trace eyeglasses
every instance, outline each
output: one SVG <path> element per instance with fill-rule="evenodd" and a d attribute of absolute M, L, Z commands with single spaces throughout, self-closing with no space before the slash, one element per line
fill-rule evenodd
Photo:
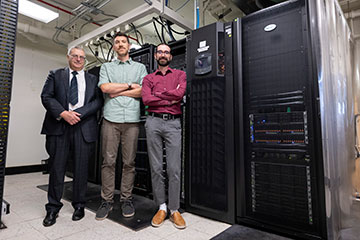
<path fill-rule="evenodd" d="M 71 58 L 77 58 L 75 59 L 81 58 L 79 59 L 83 61 L 87 59 L 86 58 L 85 56 L 74 55 L 70 55 Z"/>
<path fill-rule="evenodd" d="M 167 55 L 171 54 L 170 53 L 169 51 L 165 51 L 159 50 L 155 52 L 160 55 L 162 54 Z"/>

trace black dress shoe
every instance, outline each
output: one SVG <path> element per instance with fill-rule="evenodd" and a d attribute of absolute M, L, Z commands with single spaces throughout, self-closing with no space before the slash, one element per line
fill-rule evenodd
<path fill-rule="evenodd" d="M 47 212 L 46 216 L 43 221 L 43 224 L 46 228 L 47 227 L 51 226 L 56 223 L 56 218 L 58 217 L 58 213 L 56 212 Z"/>
<path fill-rule="evenodd" d="M 76 207 L 72 217 L 72 220 L 75 221 L 81 220 L 84 216 L 85 215 L 84 211 L 84 207 L 77 207 L 77 209 Z"/>

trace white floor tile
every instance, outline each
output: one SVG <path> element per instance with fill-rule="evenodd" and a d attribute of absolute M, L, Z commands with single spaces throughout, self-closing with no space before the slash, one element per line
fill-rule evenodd
<path fill-rule="evenodd" d="M 211 238 L 211 235 L 209 235 L 205 233 L 199 232 L 193 229 L 187 228 L 186 229 L 180 230 L 173 234 L 162 239 L 180 240 L 185 240 L 183 239 L 190 240 L 207 240 Z"/>
<path fill-rule="evenodd" d="M 78 222 L 71 221 L 71 217 L 64 217 L 60 215 L 57 219 L 56 223 L 52 226 L 48 227 L 44 227 L 42 224 L 43 218 L 41 218 L 27 222 L 28 223 L 35 229 L 41 233 L 44 236 L 49 239 L 57 239 L 69 236 L 75 233 L 80 232 L 81 232 L 88 229 Z"/>
<path fill-rule="evenodd" d="M 159 227 L 154 227 L 150 226 L 147 228 L 143 230 L 158 236 L 162 238 L 168 237 L 169 236 L 179 231 L 180 230 L 176 229 L 170 221 L 169 219 L 166 219 L 164 223 Z"/>
<path fill-rule="evenodd" d="M 207 219 L 204 219 L 204 220 L 197 222 L 189 227 L 189 229 L 195 230 L 200 232 L 205 233 L 212 236 L 216 236 L 218 234 L 222 232 L 231 226 L 231 225 L 224 223 L 222 223 L 215 221 Z"/>
<path fill-rule="evenodd" d="M 4 213 L 1 217 L 2 222 L 8 227 L 9 227 L 15 224 L 18 224 L 25 221 L 21 216 L 17 214 L 13 211 L 9 212 L 11 213 L 4 215 Z M 0 231 L 1 233 L 1 229 Z"/>
<path fill-rule="evenodd" d="M 0 230 L 0 237 L 2 240 L 13 239 L 37 239 L 41 240 L 43 239 L 47 239 L 44 235 L 32 228 L 30 224 L 29 224 L 25 222 L 23 223 L 10 225 L 8 228 Z"/>
<path fill-rule="evenodd" d="M 0 231 L 0 239 L 27 239 L 52 240 L 56 239 L 77 240 L 85 239 L 90 240 L 94 239 L 109 240 L 119 239 L 130 240 L 145 239 L 149 240 L 172 239 L 194 239 L 198 240 L 205 239 L 209 239 L 230 226 L 230 225 L 210 220 L 187 212 L 182 213 L 188 227 L 184 230 L 176 229 L 167 218 L 165 222 L 161 227 L 157 228 L 150 226 L 137 232 L 112 221 L 107 219 L 100 221 L 95 220 L 95 213 L 85 209 L 85 216 L 82 220 L 75 222 L 71 220 L 73 209 L 70 202 L 62 200 L 64 205 L 59 214 L 56 224 L 50 227 L 45 227 L 41 224 L 46 214 L 45 207 L 47 200 L 47 196 L 46 192 L 37 188 L 38 185 L 48 184 L 48 175 L 44 175 L 40 173 L 32 173 L 30 174 L 13 175 L 5 177 L 4 199 L 10 203 L 10 215 L 1 216 L 3 221 L 8 228 Z M 66 181 L 72 180 L 66 177 Z"/>
<path fill-rule="evenodd" d="M 127 233 L 122 236 L 121 237 L 116 239 L 129 240 L 145 240 L 143 239 L 150 240 L 160 240 L 161 238 L 160 236 L 156 235 L 145 230 L 140 230 L 142 231 L 136 231 L 138 232 L 132 231 Z"/>

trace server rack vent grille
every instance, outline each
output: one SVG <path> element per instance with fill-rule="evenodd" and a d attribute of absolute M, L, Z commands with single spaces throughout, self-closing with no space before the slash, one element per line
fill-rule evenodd
<path fill-rule="evenodd" d="M 138 139 L 138 143 L 135 162 L 136 176 L 135 174 L 134 188 L 137 192 L 141 194 L 150 195 L 152 191 L 151 176 L 148 156 L 146 138 L 146 133 L 145 129 L 144 124 L 146 117 L 146 108 L 141 100 L 140 109 L 141 120 Z M 129 54 L 133 61 L 135 61 L 144 64 L 148 73 L 151 73 L 155 71 L 154 60 L 154 50 L 155 46 L 149 45 L 138 50 L 134 51 Z"/>
<path fill-rule="evenodd" d="M 7 144 L 8 127 L 10 106 L 11 93 L 15 47 L 18 2 L 14 0 L 1 0 L 0 3 L 0 204 L 2 204 L 3 198 L 4 179 L 5 171 L 6 152 Z M 0 212 L 0 222 L 1 220 L 1 211 Z"/>
<path fill-rule="evenodd" d="M 280 222 L 285 219 L 293 224 L 305 226 L 312 225 L 313 223 L 313 216 L 311 204 L 312 200 L 311 195 L 307 192 L 311 192 L 310 179 L 310 170 L 307 166 L 283 164 L 263 162 L 259 162 L 251 161 L 251 208 L 254 215 L 258 214 L 274 222 Z"/>
<path fill-rule="evenodd" d="M 210 78 L 208 79 L 197 79 L 192 82 L 191 95 L 192 99 L 191 106 L 191 139 L 192 143 L 191 148 L 191 168 L 192 173 L 191 184 L 191 200 L 193 204 L 197 204 L 214 209 L 223 210 L 227 208 L 226 189 L 227 184 L 225 170 L 225 134 L 224 130 L 225 118 L 224 112 L 225 84 L 223 78 Z"/>

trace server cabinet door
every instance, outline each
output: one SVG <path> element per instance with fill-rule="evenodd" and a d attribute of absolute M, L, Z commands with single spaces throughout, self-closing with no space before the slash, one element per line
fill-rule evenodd
<path fill-rule="evenodd" d="M 244 141 L 245 201 L 238 204 L 238 210 L 242 208 L 238 221 L 304 238 L 317 239 L 325 237 L 324 191 L 323 184 L 321 146 L 321 136 L 320 131 L 316 131 L 318 116 L 314 108 L 316 101 L 316 78 L 312 68 L 311 42 L 307 1 L 290 1 L 242 18 L 242 51 L 244 114 L 243 120 L 244 126 Z"/>
<path fill-rule="evenodd" d="M 187 160 L 185 165 L 186 173 L 186 210 L 204 216 L 230 223 L 235 221 L 234 192 L 234 153 L 233 140 L 234 136 L 233 129 L 233 90 L 231 44 L 231 34 L 225 34 L 224 27 L 231 33 L 231 25 L 225 25 L 221 23 L 216 23 L 194 31 L 187 46 L 187 74 L 188 80 L 187 119 L 188 125 L 186 137 L 187 141 Z"/>

